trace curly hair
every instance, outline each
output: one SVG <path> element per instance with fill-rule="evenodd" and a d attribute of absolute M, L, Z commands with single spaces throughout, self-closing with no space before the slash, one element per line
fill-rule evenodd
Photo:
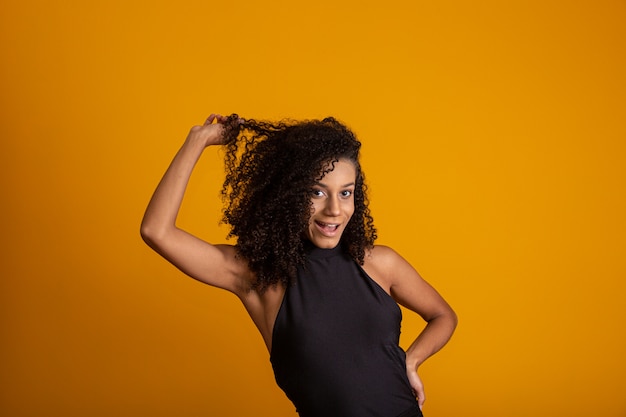
<path fill-rule="evenodd" d="M 234 114 L 229 116 L 225 124 L 225 163 L 226 177 L 221 191 L 225 205 L 222 222 L 230 226 L 229 238 L 236 237 L 237 241 L 235 247 L 239 256 L 246 260 L 249 268 L 257 276 L 253 288 L 261 292 L 279 283 L 289 285 L 295 280 L 297 268 L 305 265 L 304 233 L 307 227 L 312 208 L 311 191 L 314 185 L 327 173 L 333 170 L 335 163 L 344 158 L 352 162 L 356 171 L 356 177 L 354 197 L 355 211 L 341 238 L 342 248 L 359 264 L 363 264 L 366 250 L 372 247 L 377 236 L 368 206 L 367 191 L 359 161 L 359 152 L 361 145 L 352 131 L 332 117 L 321 120 L 267 122 L 240 118 Z"/>

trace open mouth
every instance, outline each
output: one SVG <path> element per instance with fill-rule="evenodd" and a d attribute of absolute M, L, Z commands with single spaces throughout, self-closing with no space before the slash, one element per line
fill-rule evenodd
<path fill-rule="evenodd" d="M 315 223 L 318 227 L 323 233 L 328 235 L 332 235 L 338 230 L 339 226 L 339 224 L 330 223 L 326 223 L 318 221 L 315 221 Z"/>

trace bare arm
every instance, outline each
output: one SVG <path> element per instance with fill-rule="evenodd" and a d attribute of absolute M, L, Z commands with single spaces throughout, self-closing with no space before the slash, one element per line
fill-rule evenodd
<path fill-rule="evenodd" d="M 176 227 L 176 219 L 192 172 L 204 149 L 209 146 L 221 144 L 223 139 L 223 116 L 211 115 L 202 126 L 192 127 L 184 143 L 174 158 L 155 191 L 146 210 L 141 226 L 141 236 L 148 245 L 182 271 L 193 278 L 214 286 L 226 289 L 239 295 L 245 288 L 245 279 L 250 274 L 244 263 L 235 257 L 235 249 L 229 245 L 212 245 Z"/>
<path fill-rule="evenodd" d="M 418 367 L 427 359 L 443 347 L 451 337 L 457 324 L 457 317 L 453 310 L 434 288 L 427 283 L 410 264 L 392 249 L 382 246 L 376 246 L 372 252 L 372 259 L 375 259 L 375 271 L 383 277 L 389 288 L 390 294 L 398 303 L 420 315 L 428 324 L 406 351 L 406 360 L 407 374 L 412 387 L 417 397 L 420 408 L 424 405 L 425 397 L 423 385 L 417 373 Z"/>

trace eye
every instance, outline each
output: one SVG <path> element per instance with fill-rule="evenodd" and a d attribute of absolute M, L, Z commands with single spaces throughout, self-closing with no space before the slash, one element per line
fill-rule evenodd
<path fill-rule="evenodd" d="M 320 197 L 324 196 L 324 192 L 322 190 L 318 189 L 312 189 L 311 191 L 311 195 L 314 197 Z"/>
<path fill-rule="evenodd" d="M 352 196 L 353 192 L 352 190 L 345 190 L 340 193 L 341 197 L 346 198 Z"/>

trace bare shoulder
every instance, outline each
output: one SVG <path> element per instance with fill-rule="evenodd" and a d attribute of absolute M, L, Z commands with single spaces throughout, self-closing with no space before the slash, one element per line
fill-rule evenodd
<path fill-rule="evenodd" d="M 397 269 L 403 265 L 409 265 L 395 250 L 387 246 L 381 245 L 377 245 L 366 252 L 364 260 L 363 268 L 374 281 L 375 281 L 389 293 L 394 283 L 394 279 Z"/>
<path fill-rule="evenodd" d="M 392 272 L 392 268 L 402 265 L 406 265 L 407 261 L 391 247 L 382 245 L 375 245 L 374 247 L 367 251 L 365 255 L 364 264 L 373 269 L 388 273 Z"/>
<path fill-rule="evenodd" d="M 397 259 L 402 257 L 398 254 L 395 250 L 388 246 L 382 245 L 376 245 L 369 249 L 366 253 L 366 260 L 374 260 L 374 262 L 392 262 Z"/>
<path fill-rule="evenodd" d="M 411 264 L 392 248 L 385 246 L 375 246 L 366 256 L 364 268 L 369 275 L 371 270 L 378 278 L 382 282 L 387 286 L 389 294 L 400 304 L 419 314 L 426 320 L 442 314 L 447 314 L 453 312 L 448 304 L 430 284 L 424 280 L 418 272 Z"/>

